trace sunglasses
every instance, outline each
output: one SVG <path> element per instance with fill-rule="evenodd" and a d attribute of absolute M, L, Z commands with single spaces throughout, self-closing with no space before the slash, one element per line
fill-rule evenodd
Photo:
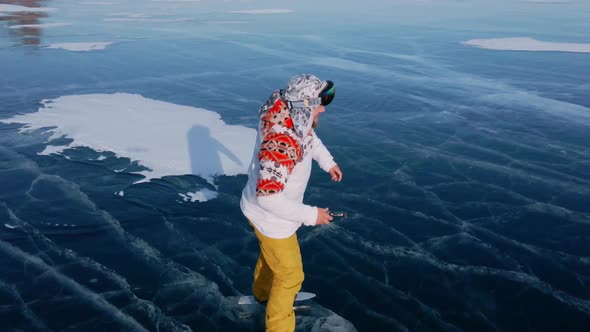
<path fill-rule="evenodd" d="M 332 102 L 334 98 L 335 94 L 335 87 L 332 81 L 327 80 L 323 85 L 325 85 L 319 93 L 318 97 L 314 98 L 301 100 L 297 101 L 287 101 L 288 108 L 299 107 L 314 107 L 320 105 L 326 106 Z"/>
<path fill-rule="evenodd" d="M 326 81 L 326 86 L 321 90 L 318 96 L 319 97 L 321 102 L 320 103 L 321 105 L 326 106 L 331 103 L 334 98 L 335 94 L 335 87 L 333 82 L 329 80 Z"/>

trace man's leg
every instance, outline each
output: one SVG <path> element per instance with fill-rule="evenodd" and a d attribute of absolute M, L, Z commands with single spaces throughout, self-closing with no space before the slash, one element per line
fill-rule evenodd
<path fill-rule="evenodd" d="M 275 239 L 267 237 L 255 230 L 257 236 L 260 242 L 261 255 L 266 263 L 272 271 L 272 284 L 266 310 L 266 332 L 292 332 L 295 328 L 295 315 L 293 309 L 294 300 L 301 287 L 304 277 L 300 248 L 298 242 L 296 234 L 284 239 Z"/>
<path fill-rule="evenodd" d="M 272 272 L 270 268 L 266 262 L 261 252 L 255 267 L 254 275 L 254 279 L 252 289 L 253 294 L 257 301 L 262 302 L 267 302 L 269 298 L 273 277 Z"/>

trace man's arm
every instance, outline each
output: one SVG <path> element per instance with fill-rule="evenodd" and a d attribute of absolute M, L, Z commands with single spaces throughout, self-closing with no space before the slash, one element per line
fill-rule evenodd
<path fill-rule="evenodd" d="M 317 135 L 313 133 L 314 136 L 313 141 L 313 146 L 311 151 L 313 159 L 317 161 L 319 165 L 324 171 L 329 172 L 333 167 L 337 165 L 333 157 Z"/>

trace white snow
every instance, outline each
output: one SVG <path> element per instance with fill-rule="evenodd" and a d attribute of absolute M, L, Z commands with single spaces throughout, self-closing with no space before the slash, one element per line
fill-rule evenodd
<path fill-rule="evenodd" d="M 176 22 L 185 22 L 195 20 L 192 18 L 183 18 L 169 19 L 161 18 L 141 17 L 128 17 L 124 18 L 105 18 L 104 21 L 109 22 L 148 22 L 155 23 Z"/>
<path fill-rule="evenodd" d="M 291 13 L 294 11 L 287 9 L 255 9 L 253 10 L 242 10 L 230 11 L 227 13 L 234 14 L 276 14 Z"/>
<path fill-rule="evenodd" d="M 205 188 L 201 190 L 193 193 L 189 192 L 185 194 L 179 193 L 179 196 L 181 196 L 185 202 L 189 201 L 193 202 L 197 201 L 202 202 L 217 198 L 218 194 L 217 192 Z"/>
<path fill-rule="evenodd" d="M 56 10 L 54 9 L 56 8 L 44 7 L 28 7 L 16 5 L 4 4 L 0 4 L 0 12 L 48 12 Z"/>
<path fill-rule="evenodd" d="M 147 18 L 152 17 L 152 16 L 145 13 L 135 12 L 116 12 L 114 13 L 110 13 L 106 15 L 111 16 L 122 16 L 132 18 Z"/>
<path fill-rule="evenodd" d="M 104 50 L 108 46 L 114 43 L 111 42 L 86 42 L 82 43 L 59 43 L 51 44 L 45 48 L 54 49 L 62 49 L 70 51 L 75 51 L 79 52 L 83 51 Z"/>
<path fill-rule="evenodd" d="M 256 135 L 256 130 L 242 126 L 225 124 L 218 113 L 199 108 L 150 99 L 136 94 L 116 93 L 63 96 L 56 99 L 42 101 L 43 106 L 35 113 L 17 115 L 8 119 L 0 119 L 3 123 L 21 123 L 26 124 L 19 131 L 27 133 L 40 128 L 52 127 L 50 140 L 65 136 L 74 140 L 69 145 L 49 145 L 41 154 L 61 153 L 66 149 L 79 146 L 86 146 L 98 151 L 113 151 L 116 155 L 134 160 L 152 170 L 139 172 L 147 177 L 139 182 L 170 175 L 196 174 L 213 183 L 213 176 L 220 174 L 233 175 L 246 173 L 251 159 Z M 208 193 L 201 193 L 206 197 Z"/>
<path fill-rule="evenodd" d="M 54 27 L 67 26 L 72 24 L 70 23 L 48 23 L 44 24 L 32 24 L 14 25 L 7 27 L 11 29 L 28 28 L 50 28 Z"/>
<path fill-rule="evenodd" d="M 127 15 L 127 17 L 132 18 L 148 18 L 152 16 L 145 13 L 131 13 Z"/>
<path fill-rule="evenodd" d="M 228 25 L 241 24 L 248 23 L 244 21 L 234 21 L 224 20 L 220 20 L 218 21 L 206 21 L 203 23 L 214 24 L 223 24 Z"/>
<path fill-rule="evenodd" d="M 114 5 L 116 4 L 112 2 L 108 2 L 92 1 L 86 1 L 84 2 L 80 2 L 80 4 L 89 5 Z"/>
<path fill-rule="evenodd" d="M 152 0 L 152 2 L 199 2 L 202 0 Z"/>
<path fill-rule="evenodd" d="M 535 3 L 552 4 L 563 4 L 572 3 L 572 1 L 568 0 L 528 0 L 527 2 L 531 3 Z"/>
<path fill-rule="evenodd" d="M 503 38 L 481 39 L 475 39 L 464 42 L 462 44 L 486 49 L 497 50 L 528 51 L 550 51 L 573 52 L 590 53 L 590 44 L 584 43 L 569 43 L 547 42 L 541 41 L 526 37 L 520 37 L 516 38 Z"/>

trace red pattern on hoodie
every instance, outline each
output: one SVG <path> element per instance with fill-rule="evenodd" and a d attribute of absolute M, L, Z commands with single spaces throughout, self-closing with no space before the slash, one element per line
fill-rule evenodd
<path fill-rule="evenodd" d="M 297 162 L 302 159 L 303 153 L 302 148 L 297 139 L 295 139 L 293 130 L 293 123 L 289 113 L 287 105 L 279 98 L 273 106 L 263 115 L 261 123 L 261 131 L 262 141 L 258 157 L 260 161 L 261 169 L 261 173 L 257 185 L 257 196 L 265 196 L 275 194 L 284 190 L 287 178 L 291 173 Z M 281 168 L 286 168 L 286 174 Z"/>

